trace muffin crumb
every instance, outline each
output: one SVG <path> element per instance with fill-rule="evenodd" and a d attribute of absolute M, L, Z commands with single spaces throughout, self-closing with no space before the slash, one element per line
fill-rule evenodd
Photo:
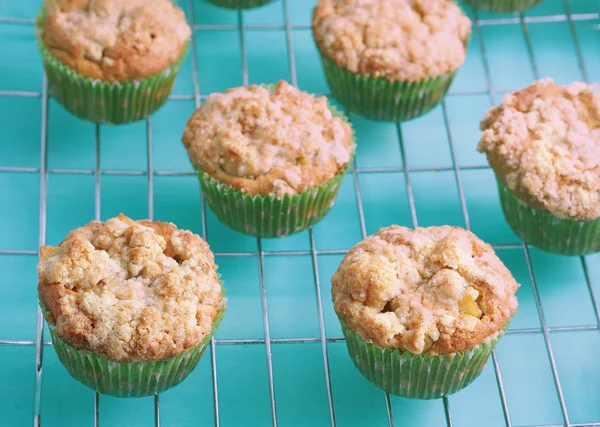
<path fill-rule="evenodd" d="M 56 247 L 44 246 L 40 248 L 40 261 L 37 267 L 39 282 L 38 289 L 40 298 L 47 310 L 47 321 L 56 324 L 56 332 L 66 342 L 76 348 L 82 348 L 120 362 L 163 360 L 177 355 L 196 346 L 211 333 L 214 322 L 225 303 L 213 255 L 205 241 L 190 231 L 179 230 L 172 224 L 145 220 L 134 221 L 122 214 L 105 222 L 94 221 L 69 233 L 65 240 Z"/>
<path fill-rule="evenodd" d="M 202 106 L 189 119 L 182 138 L 192 163 L 220 182 L 253 195 L 259 194 L 281 197 L 298 193 L 327 181 L 345 170 L 351 158 L 354 147 L 351 127 L 346 121 L 333 115 L 326 97 L 315 97 L 301 91 L 284 81 L 280 81 L 274 88 L 254 85 L 230 89 L 224 92 L 211 94 Z"/>
<path fill-rule="evenodd" d="M 321 52 L 338 66 L 353 72 L 376 78 L 385 78 L 389 80 L 414 82 L 439 76 L 456 71 L 464 62 L 466 55 L 466 45 L 471 33 L 471 22 L 451 0 L 320 0 L 314 10 L 312 27 L 315 40 Z"/>
<path fill-rule="evenodd" d="M 396 348 L 416 354 L 447 354 L 470 350 L 497 335 L 517 309 L 516 292 L 519 286 L 489 245 L 484 243 L 472 233 L 461 228 L 446 226 L 411 229 L 394 225 L 366 238 L 348 252 L 332 279 L 332 292 L 336 313 L 347 325 L 364 339 L 381 348 Z"/>
<path fill-rule="evenodd" d="M 500 105 L 487 111 L 481 125 L 483 134 L 478 146 L 478 151 L 486 153 L 490 164 L 502 182 L 524 202 L 538 208 L 545 209 L 557 217 L 585 221 L 600 217 L 600 97 L 597 86 L 576 82 L 563 86 L 556 85 L 549 77 L 537 81 L 525 89 L 507 94 Z"/>
<path fill-rule="evenodd" d="M 44 4 L 47 16 L 42 25 L 43 39 L 45 44 L 54 57 L 83 76 L 106 81 L 127 81 L 148 77 L 164 70 L 178 60 L 191 36 L 191 30 L 181 9 L 177 8 L 171 0 L 45 0 Z"/>

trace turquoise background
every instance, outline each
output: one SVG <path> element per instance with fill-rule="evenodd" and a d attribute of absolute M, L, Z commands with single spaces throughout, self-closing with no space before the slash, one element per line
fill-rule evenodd
<path fill-rule="evenodd" d="M 479 137 L 478 123 L 491 103 L 485 71 L 488 67 L 496 103 L 504 92 L 527 85 L 535 78 L 550 75 L 560 84 L 586 77 L 596 83 L 600 77 L 599 2 L 592 0 L 547 0 L 524 14 L 534 21 L 526 25 L 486 21 L 473 36 L 467 58 L 444 104 L 423 117 L 398 126 L 351 117 L 358 135 L 357 172 L 346 176 L 337 203 L 328 216 L 312 230 L 285 239 L 261 241 L 264 256 L 257 256 L 257 241 L 228 230 L 207 210 L 205 229 L 228 290 L 229 309 L 216 336 L 216 367 L 220 426 L 266 426 L 273 423 L 261 295 L 261 261 L 266 292 L 276 415 L 279 426 L 331 426 L 318 308 L 321 301 L 335 420 L 338 426 L 388 426 L 385 394 L 362 378 L 349 359 L 330 300 L 330 279 L 345 251 L 367 234 L 393 223 L 413 226 L 406 183 L 410 181 L 419 225 L 465 224 L 454 164 L 458 170 L 472 230 L 492 245 L 522 285 L 518 294 L 520 306 L 509 333 L 497 347 L 497 360 L 512 426 L 565 425 L 533 285 L 535 279 L 569 419 L 572 424 L 600 423 L 600 342 L 598 308 L 592 292 L 600 293 L 600 254 L 581 259 L 546 254 L 532 248 L 526 252 L 503 220 L 491 170 L 474 148 Z M 36 263 L 39 239 L 41 135 L 47 136 L 47 176 L 46 243 L 58 244 L 70 229 L 85 224 L 96 215 L 94 165 L 100 166 L 99 216 L 104 220 L 121 212 L 135 218 L 149 217 L 148 136 L 152 141 L 152 203 L 154 219 L 170 221 L 204 235 L 199 187 L 179 139 L 186 121 L 195 108 L 192 54 L 186 59 L 174 90 L 174 98 L 152 117 L 151 126 L 144 122 L 117 127 L 97 126 L 78 120 L 49 99 L 46 129 L 42 128 L 42 71 L 31 24 L 40 2 L 2 0 L 0 8 L 0 206 L 0 426 L 32 426 L 35 411 Z M 287 35 L 283 0 L 240 14 L 193 0 L 199 91 L 203 95 L 245 83 L 242 68 L 245 61 L 250 83 L 269 83 L 292 78 L 289 45 L 293 48 L 298 83 L 301 89 L 322 94 L 328 92 L 310 32 L 310 11 L 316 1 L 287 0 L 291 28 Z M 44 427 L 94 426 L 94 393 L 70 378 L 49 344 L 44 347 L 41 417 Z M 162 426 L 213 426 L 215 419 L 211 356 L 209 351 L 187 381 L 160 396 L 160 422 Z M 475 383 L 447 400 L 453 427 L 497 427 L 507 425 L 493 362 Z M 149 426 L 155 423 L 154 399 L 122 400 L 101 396 L 98 415 L 102 426 Z M 443 401 L 414 401 L 390 397 L 390 408 L 395 426 L 448 426 Z M 582 15 L 573 24 L 575 40 L 568 21 L 543 18 L 570 12 Z M 482 19 L 519 17 L 480 13 Z M 32 96 L 11 96 L 5 91 L 26 91 Z M 99 137 L 99 157 L 95 152 L 97 130 Z M 190 17 L 189 2 L 180 3 Z M 305 342 L 288 342 L 292 338 L 310 339 Z M 317 256 L 311 256 L 311 235 Z M 1 18 L 18 18 L 24 22 L 10 22 Z M 239 33 L 240 18 L 247 27 Z M 533 269 L 528 269 L 527 252 Z"/>

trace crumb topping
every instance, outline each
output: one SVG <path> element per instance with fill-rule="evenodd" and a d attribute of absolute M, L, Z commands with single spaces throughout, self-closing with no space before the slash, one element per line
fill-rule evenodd
<path fill-rule="evenodd" d="M 313 12 L 313 34 L 320 51 L 339 66 L 353 72 L 377 78 L 412 82 L 440 76 L 457 70 L 462 64 L 466 56 L 466 45 L 471 33 L 471 22 L 454 2 L 449 0 L 320 0 Z"/>
<path fill-rule="evenodd" d="M 545 209 L 558 217 L 584 221 L 600 217 L 600 97 L 597 86 L 576 82 L 563 86 L 556 85 L 550 78 L 545 78 L 520 91 L 505 95 L 501 105 L 486 112 L 480 128 L 484 131 L 478 146 L 478 151 L 487 153 L 488 160 L 498 176 L 524 202 L 536 207 Z"/>
<path fill-rule="evenodd" d="M 182 140 L 193 164 L 219 181 L 252 194 L 273 195 L 282 198 L 286 193 L 291 195 L 325 182 L 344 170 L 349 162 L 354 148 L 351 125 L 343 119 L 333 114 L 325 97 L 315 97 L 301 91 L 284 81 L 280 81 L 274 88 L 253 85 L 230 89 L 223 93 L 213 93 L 188 121 Z"/>
<path fill-rule="evenodd" d="M 70 345 L 97 353 L 109 359 L 123 362 L 163 360 L 177 355 L 197 345 L 211 333 L 214 321 L 225 304 L 212 253 L 204 240 L 189 231 L 179 230 L 172 224 L 145 220 L 135 221 L 122 215 L 104 222 L 94 221 L 70 232 L 64 241 L 57 247 L 43 246 L 40 250 L 40 261 L 37 267 L 39 281 L 38 290 L 42 302 L 49 311 L 47 318 L 50 323 L 56 323 L 56 333 Z"/>
<path fill-rule="evenodd" d="M 183 11 L 175 6 L 171 0 L 44 0 L 47 17 L 43 23 L 43 37 L 45 45 L 57 59 L 84 76 L 109 81 L 123 81 L 143 78 L 163 71 L 178 59 L 191 35 L 191 30 L 188 25 Z"/>
<path fill-rule="evenodd" d="M 335 310 L 342 320 L 362 337 L 380 348 L 396 348 L 416 354 L 447 354 L 469 350 L 497 335 L 517 309 L 516 292 L 519 286 L 489 245 L 483 242 L 472 233 L 461 228 L 447 226 L 411 229 L 394 225 L 366 238 L 348 252 L 332 279 L 332 292 Z"/>

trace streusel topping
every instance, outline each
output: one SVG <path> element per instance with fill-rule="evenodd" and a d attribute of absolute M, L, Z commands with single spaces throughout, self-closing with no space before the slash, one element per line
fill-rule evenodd
<path fill-rule="evenodd" d="M 230 89 L 223 93 L 213 93 L 188 121 L 182 140 L 193 163 L 219 181 L 252 194 L 283 196 L 296 193 L 325 182 L 344 170 L 349 162 L 354 148 L 351 125 L 333 114 L 325 97 L 315 97 L 299 90 L 286 82 L 282 81 L 272 88 L 254 85 Z"/>
<path fill-rule="evenodd" d="M 457 70 L 463 64 L 466 54 L 466 45 L 471 33 L 471 22 L 461 11 L 454 1 L 446 0 L 320 0 L 313 13 L 313 34 L 320 51 L 328 58 L 339 66 L 355 73 L 360 73 L 371 77 L 413 82 L 443 75 Z"/>
<path fill-rule="evenodd" d="M 162 360 L 179 354 L 197 345 L 210 334 L 215 320 L 225 303 L 213 255 L 205 241 L 190 231 L 178 230 L 173 224 L 148 221 L 134 221 L 122 215 L 104 222 L 94 221 L 69 233 L 65 240 L 57 247 L 43 246 L 40 250 L 40 261 L 37 267 L 41 301 L 49 311 L 47 321 L 56 324 L 56 333 L 70 345 L 100 354 L 112 360 L 123 361 L 147 361 Z"/>
<path fill-rule="evenodd" d="M 109 81 L 124 81 L 147 77 L 164 70 L 178 59 L 191 35 L 191 30 L 187 22 L 183 11 L 175 6 L 171 0 L 44 0 L 47 17 L 43 25 L 43 36 L 46 46 L 57 59 L 84 76 Z"/>
<path fill-rule="evenodd" d="M 487 153 L 488 160 L 498 176 L 524 202 L 536 207 L 545 209 L 558 217 L 579 220 L 590 220 L 600 217 L 600 96 L 597 86 L 576 82 L 563 86 L 555 85 L 551 78 L 545 78 L 520 91 L 505 95 L 501 105 L 486 112 L 481 128 L 484 132 L 478 146 L 478 151 Z"/>
<path fill-rule="evenodd" d="M 381 348 L 396 348 L 416 354 L 446 354 L 469 350 L 497 335 L 517 309 L 516 292 L 519 286 L 489 245 L 483 242 L 472 233 L 461 228 L 447 226 L 411 229 L 394 225 L 366 238 L 348 252 L 332 279 L 332 293 L 336 312 L 347 325 L 364 339 Z"/>

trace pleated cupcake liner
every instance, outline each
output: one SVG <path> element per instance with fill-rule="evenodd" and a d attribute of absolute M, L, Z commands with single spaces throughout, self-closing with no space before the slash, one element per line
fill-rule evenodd
<path fill-rule="evenodd" d="M 424 114 L 440 103 L 448 91 L 456 72 L 450 73 L 434 78 L 414 82 L 396 81 L 380 78 L 375 78 L 352 72 L 337 65 L 321 52 L 320 54 L 326 80 L 334 98 L 350 112 L 365 118 L 374 120 L 398 122 L 415 118 Z"/>
<path fill-rule="evenodd" d="M 462 0 L 464 4 L 468 5 L 474 9 L 479 9 L 497 13 L 521 12 L 538 4 L 543 0 Z"/>
<path fill-rule="evenodd" d="M 343 322 L 341 322 L 349 354 L 354 364 L 364 377 L 377 387 L 391 394 L 407 398 L 422 399 L 435 399 L 450 395 L 466 387 L 480 375 L 495 346 L 508 326 L 508 322 L 498 336 L 489 343 L 484 343 L 469 351 L 461 352 L 450 355 L 417 355 L 397 349 L 382 349 L 364 340 Z"/>
<path fill-rule="evenodd" d="M 226 8 L 237 9 L 246 9 L 259 7 L 267 4 L 274 0 L 204 0 L 214 5 Z"/>
<path fill-rule="evenodd" d="M 60 361 L 75 380 L 102 394 L 123 398 L 148 396 L 165 391 L 181 383 L 196 367 L 221 321 L 225 310 L 223 307 L 214 322 L 211 333 L 198 345 L 176 356 L 164 360 L 151 362 L 121 362 L 108 359 L 102 356 L 86 350 L 74 348 L 59 337 L 56 331 L 56 326 L 47 322 L 52 338 L 53 346 Z M 40 306 L 45 317 L 46 309 L 40 301 Z"/>
<path fill-rule="evenodd" d="M 346 172 L 340 173 L 333 178 L 320 185 L 291 196 L 287 195 L 281 198 L 267 195 L 251 195 L 217 181 L 208 174 L 197 168 L 197 173 L 206 202 L 218 219 L 230 228 L 238 232 L 262 238 L 282 237 L 302 231 L 315 224 L 323 218 L 333 206 L 343 178 Z"/>
<path fill-rule="evenodd" d="M 507 222 L 512 229 L 524 242 L 544 251 L 564 255 L 585 255 L 600 251 L 600 218 L 587 221 L 580 221 L 558 218 L 546 210 L 533 207 L 524 203 L 504 184 L 500 178 L 496 176 L 503 211 Z"/>
<path fill-rule="evenodd" d="M 36 39 L 41 55 L 47 78 L 48 88 L 56 100 L 71 113 L 83 119 L 97 123 L 120 124 L 141 120 L 148 117 L 162 106 L 167 100 L 182 63 L 189 48 L 189 41 L 185 46 L 178 60 L 162 72 L 149 77 L 132 81 L 116 82 L 103 81 L 83 76 L 55 58 L 45 45 L 41 30 L 46 11 L 42 10 L 39 15 L 36 30 Z"/>

